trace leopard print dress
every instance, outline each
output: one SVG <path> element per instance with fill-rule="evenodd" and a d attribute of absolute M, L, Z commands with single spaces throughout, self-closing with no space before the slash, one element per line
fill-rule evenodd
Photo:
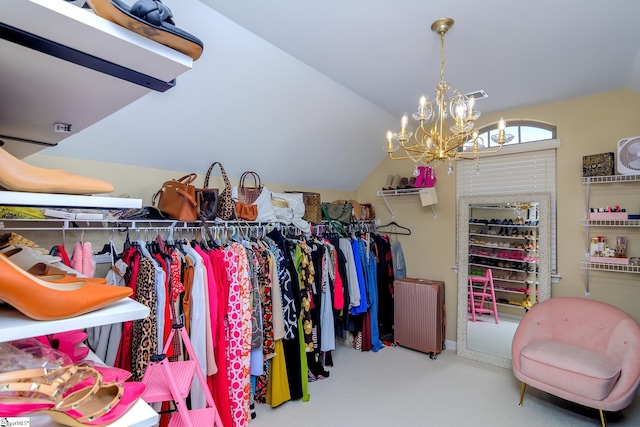
<path fill-rule="evenodd" d="M 141 381 L 151 356 L 157 354 L 157 333 L 156 310 L 155 279 L 155 273 L 152 261 L 141 255 L 137 278 L 135 299 L 140 303 L 150 308 L 150 314 L 145 319 L 134 320 L 132 335 L 132 362 L 131 381 Z"/>

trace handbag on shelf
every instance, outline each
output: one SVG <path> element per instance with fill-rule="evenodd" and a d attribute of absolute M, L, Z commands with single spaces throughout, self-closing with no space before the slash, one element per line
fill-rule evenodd
<path fill-rule="evenodd" d="M 371 203 L 362 203 L 360 204 L 361 210 L 361 220 L 366 221 L 371 221 L 375 220 L 375 210 Z"/>
<path fill-rule="evenodd" d="M 286 191 L 286 193 L 301 193 L 303 196 L 303 201 L 305 208 L 305 212 L 303 216 L 303 219 L 313 224 L 317 224 L 322 221 L 321 196 L 319 193 L 311 192 L 302 192 Z"/>
<path fill-rule="evenodd" d="M 336 221 L 342 224 L 350 224 L 352 216 L 353 205 L 349 202 L 342 201 L 338 203 L 334 202 L 323 202 L 321 205 L 323 209 L 323 219 L 330 221 Z"/>
<path fill-rule="evenodd" d="M 335 204 L 343 205 L 346 204 L 351 204 L 352 208 L 351 214 L 351 218 L 350 222 L 353 221 L 357 222 L 361 220 L 362 216 L 362 209 L 360 203 L 355 200 L 335 200 L 330 203 Z"/>
<path fill-rule="evenodd" d="M 198 205 L 195 194 L 195 186 L 192 185 L 193 181 L 197 178 L 197 174 L 194 173 L 184 176 L 176 180 L 165 181 L 160 189 L 152 196 L 152 206 L 155 206 L 157 200 L 158 206 L 158 210 L 167 217 L 183 221 L 195 221 L 198 217 Z"/>
<path fill-rule="evenodd" d="M 237 219 L 241 220 L 240 219 L 248 221 L 255 221 L 258 216 L 258 209 L 257 205 L 253 204 L 236 201 L 235 204 L 235 210 Z"/>
<path fill-rule="evenodd" d="M 261 193 L 263 188 L 260 177 L 256 172 L 252 171 L 245 171 L 241 176 L 238 187 L 238 201 L 245 203 L 250 204 L 254 203 Z M 246 180 L 249 177 L 253 179 L 253 186 L 247 185 Z"/>
<path fill-rule="evenodd" d="M 205 221 L 212 220 L 216 218 L 217 209 L 219 197 L 219 190 L 216 188 L 208 188 L 208 179 L 207 179 L 203 188 L 196 187 L 195 193 L 199 211 L 199 218 Z"/>
<path fill-rule="evenodd" d="M 216 165 L 219 166 L 224 183 L 224 188 L 218 194 L 216 212 L 213 218 L 206 218 L 211 219 L 219 218 L 222 220 L 232 220 L 236 219 L 235 202 L 232 197 L 231 191 L 232 189 L 229 179 L 223 166 L 219 161 L 212 163 L 207 172 L 204 183 L 204 188 L 208 189 L 211 172 Z"/>

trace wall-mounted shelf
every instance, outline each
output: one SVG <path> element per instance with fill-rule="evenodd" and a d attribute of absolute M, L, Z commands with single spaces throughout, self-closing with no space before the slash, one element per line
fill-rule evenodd
<path fill-rule="evenodd" d="M 28 318 L 15 309 L 5 305 L 0 305 L 0 336 L 2 341 L 8 341 L 72 330 L 145 318 L 149 313 L 149 308 L 129 298 L 125 298 L 106 307 L 89 313 L 71 318 L 53 321 L 39 321 Z"/>
<path fill-rule="evenodd" d="M 1 0 L 0 7 L 0 96 L 0 137 L 5 143 L 3 148 L 18 158 L 23 158 L 77 133 L 154 90 L 161 91 L 173 86 L 178 76 L 191 69 L 193 62 L 189 57 L 100 17 L 90 11 L 65 1 L 37 0 Z M 54 132 L 55 122 L 71 124 L 70 133 Z"/>
<path fill-rule="evenodd" d="M 640 220 L 595 220 L 583 219 L 582 224 L 586 226 L 611 227 L 640 227 Z"/>
<path fill-rule="evenodd" d="M 40 193 L 22 192 L 6 191 L 0 191 L 0 205 L 11 206 L 44 207 L 79 208 L 104 209 L 115 209 L 138 208 L 142 208 L 142 203 L 141 199 L 120 198 L 103 196 L 94 196 Z"/>
<path fill-rule="evenodd" d="M 599 176 L 583 177 L 583 184 L 611 183 L 620 182 L 640 182 L 640 175 L 612 175 L 608 176 Z"/>
<path fill-rule="evenodd" d="M 581 260 L 581 269 L 590 270 L 608 271 L 617 272 L 640 273 L 640 266 L 623 264 L 603 263 L 596 263 L 584 260 Z"/>
<path fill-rule="evenodd" d="M 382 197 L 391 215 L 392 220 L 395 220 L 395 215 L 387 199 L 387 197 L 418 195 L 423 192 L 429 191 L 429 189 L 423 188 L 410 188 L 406 189 L 384 190 L 377 191 L 377 196 Z M 435 219 L 437 219 L 437 214 L 435 209 L 435 205 L 432 204 L 431 207 Z"/>
<path fill-rule="evenodd" d="M 621 183 L 640 182 L 640 175 L 610 175 L 608 176 L 599 176 L 583 177 L 583 182 L 586 186 L 586 197 L 585 218 L 581 221 L 586 230 L 585 255 L 588 259 L 590 250 L 590 227 L 640 227 L 640 220 L 591 219 L 588 218 L 590 210 L 591 190 L 591 184 L 606 184 Z M 589 271 L 592 270 L 612 272 L 640 273 L 640 266 L 621 264 L 591 262 L 585 259 L 580 261 L 580 268 L 585 270 L 585 295 L 589 297 L 590 293 Z"/>

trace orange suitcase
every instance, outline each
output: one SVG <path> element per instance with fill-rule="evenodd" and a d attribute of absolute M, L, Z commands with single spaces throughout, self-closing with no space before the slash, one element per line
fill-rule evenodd
<path fill-rule="evenodd" d="M 433 359 L 445 349 L 446 327 L 445 296 L 445 282 L 425 279 L 409 278 L 403 278 L 394 281 L 394 342 L 398 345 L 426 353 Z"/>

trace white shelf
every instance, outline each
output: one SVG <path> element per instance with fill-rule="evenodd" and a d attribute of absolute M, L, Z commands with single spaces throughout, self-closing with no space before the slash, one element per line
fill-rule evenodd
<path fill-rule="evenodd" d="M 142 199 L 137 199 L 121 198 L 102 196 L 72 195 L 64 194 L 35 193 L 26 192 L 0 191 L 0 205 L 36 207 L 98 208 L 99 209 L 111 209 L 142 208 Z"/>
<path fill-rule="evenodd" d="M 393 221 L 395 219 L 395 215 L 388 202 L 386 197 L 396 196 L 419 195 L 424 192 L 424 193 L 428 192 L 431 188 L 408 188 L 406 189 L 383 190 L 377 191 L 377 196 L 382 197 L 390 213 Z M 437 214 L 435 208 L 435 204 L 430 204 L 434 216 L 437 220 Z"/>
<path fill-rule="evenodd" d="M 155 426 L 159 420 L 159 415 L 147 404 L 140 398 L 130 409 L 125 415 L 115 422 L 107 426 L 112 427 L 148 427 Z M 29 416 L 31 425 L 31 427 L 56 427 L 61 426 L 46 415 L 36 415 L 34 416 Z"/>
<path fill-rule="evenodd" d="M 581 260 L 581 269 L 590 270 L 594 270 L 616 272 L 636 273 L 640 273 L 640 266 L 633 265 L 605 263 L 596 263 L 584 260 Z"/>
<path fill-rule="evenodd" d="M 610 176 L 601 176 L 583 177 L 583 183 L 586 184 L 607 183 L 626 182 L 640 182 L 640 175 L 612 175 Z"/>
<path fill-rule="evenodd" d="M 60 0 L 1 0 L 0 5 L 0 22 L 5 30 L 0 38 L 0 111 L 0 135 L 5 143 L 3 148 L 18 158 L 26 157 L 83 130 L 155 90 L 166 90 L 176 84 L 175 79 L 192 68 L 194 62 L 188 56 L 100 17 L 88 10 Z M 71 124 L 71 133 L 54 132 L 54 122 Z"/>
<path fill-rule="evenodd" d="M 406 189 L 384 190 L 379 191 L 378 190 L 377 195 L 382 197 L 391 196 L 400 196 L 416 194 L 420 194 L 422 188 L 408 188 Z"/>
<path fill-rule="evenodd" d="M 102 309 L 89 313 L 71 318 L 52 321 L 37 321 L 27 317 L 15 309 L 5 304 L 0 305 L 0 336 L 2 341 L 8 341 L 72 330 L 97 326 L 145 318 L 149 313 L 149 308 L 129 298 L 125 298 Z"/>
<path fill-rule="evenodd" d="M 583 219 L 582 224 L 586 226 L 612 227 L 640 227 L 640 220 L 597 220 Z"/>

